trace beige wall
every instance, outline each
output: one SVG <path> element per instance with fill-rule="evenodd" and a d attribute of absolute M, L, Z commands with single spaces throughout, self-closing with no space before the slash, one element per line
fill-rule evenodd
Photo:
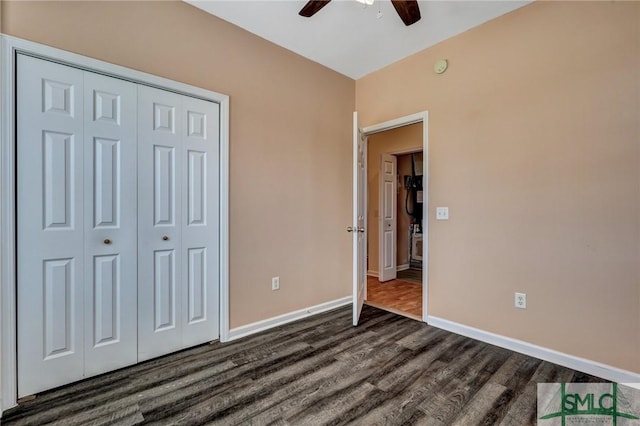
<path fill-rule="evenodd" d="M 424 110 L 429 110 L 430 219 L 429 224 L 429 314 L 640 373 L 640 2 L 536 2 L 356 81 L 356 106 L 364 126 Z M 513 307 L 515 291 L 528 293 L 528 309 L 519 311 Z M 444 75 L 436 75 L 431 69 L 438 58 L 448 58 L 450 67 Z M 450 221 L 434 221 L 434 206 L 449 206 Z"/>
<path fill-rule="evenodd" d="M 422 123 L 417 123 L 410 125 L 397 128 L 368 136 L 368 171 L 368 198 L 367 237 L 368 271 L 378 273 L 379 220 L 379 197 L 380 161 L 382 153 L 396 153 L 414 149 L 422 149 L 422 134 L 423 130 Z"/>
<path fill-rule="evenodd" d="M 351 239 L 344 229 L 351 221 L 351 183 L 351 135 L 355 82 L 350 79 L 279 47 L 182 2 L 2 2 L 2 28 L 5 33 L 230 95 L 230 324 L 234 327 L 350 295 L 351 289 Z M 281 290 L 271 292 L 271 276 L 280 276 Z"/>

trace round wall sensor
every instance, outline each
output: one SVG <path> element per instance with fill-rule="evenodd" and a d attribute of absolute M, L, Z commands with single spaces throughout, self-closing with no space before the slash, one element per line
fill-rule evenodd
<path fill-rule="evenodd" d="M 435 63 L 434 68 L 435 73 L 440 74 L 444 73 L 447 70 L 448 66 L 448 61 L 445 59 L 440 59 Z"/>

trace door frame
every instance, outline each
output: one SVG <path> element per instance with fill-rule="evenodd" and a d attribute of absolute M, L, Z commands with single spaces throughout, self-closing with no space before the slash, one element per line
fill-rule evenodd
<path fill-rule="evenodd" d="M 385 153 L 396 157 L 403 155 L 413 154 L 418 153 L 422 153 L 423 151 L 422 147 L 418 148 L 409 148 L 401 150 Z M 396 236 L 395 241 L 396 248 L 395 249 L 397 254 L 398 245 L 397 244 L 398 237 Z M 396 267 L 396 271 L 398 267 L 398 265 L 397 264 Z M 379 245 L 379 252 L 380 250 L 380 243 Z M 396 234 L 397 234 L 397 228 L 396 230 Z"/>
<path fill-rule="evenodd" d="M 220 160 L 219 165 L 220 181 L 219 196 L 220 208 L 219 261 L 220 303 L 219 307 L 220 341 L 224 342 L 229 339 L 229 155 L 229 97 L 223 94 L 149 74 L 15 37 L 0 34 L 1 49 L 0 59 L 0 241 L 2 249 L 0 255 L 0 412 L 17 405 L 17 359 L 16 246 L 17 240 L 16 227 L 16 113 L 15 109 L 16 93 L 16 55 L 20 53 L 93 72 L 217 103 L 220 107 Z"/>
<path fill-rule="evenodd" d="M 368 136 L 378 133 L 421 122 L 423 123 L 422 140 L 423 164 L 423 215 L 422 219 L 423 225 L 422 274 L 422 321 L 426 323 L 428 316 L 428 247 L 429 243 L 428 236 L 429 198 L 429 158 L 428 143 L 429 117 L 428 110 L 365 127 L 360 131 L 365 139 L 365 143 L 368 147 Z M 365 178 L 364 187 L 365 194 L 368 190 L 368 183 Z M 365 296 L 367 293 L 367 281 L 365 278 Z M 414 148 L 406 152 L 417 152 Z M 367 212 L 369 207 L 367 203 Z"/>

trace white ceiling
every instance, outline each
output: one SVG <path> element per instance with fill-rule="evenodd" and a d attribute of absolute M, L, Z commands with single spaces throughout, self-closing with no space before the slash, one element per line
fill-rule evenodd
<path fill-rule="evenodd" d="M 189 3 L 261 37 L 354 79 L 359 78 L 417 52 L 529 3 L 531 1 L 497 0 L 490 1 L 476 0 L 467 1 L 455 0 L 433 1 L 419 1 L 422 19 L 408 28 L 403 24 L 389 0 L 375 0 L 374 5 L 366 7 L 354 0 L 333 0 L 310 19 L 297 15 L 307 0 L 289 0 L 285 1 L 263 0 L 184 0 Z M 377 19 L 378 11 L 382 12 L 382 17 Z"/>

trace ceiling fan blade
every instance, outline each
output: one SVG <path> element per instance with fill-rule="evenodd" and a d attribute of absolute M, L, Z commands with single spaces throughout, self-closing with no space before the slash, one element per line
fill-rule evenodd
<path fill-rule="evenodd" d="M 421 19 L 420 9 L 417 0 L 391 0 L 392 3 L 398 14 L 406 26 L 412 25 L 413 24 Z"/>
<path fill-rule="evenodd" d="M 300 10 L 299 15 L 305 17 L 311 17 L 328 4 L 330 0 L 312 0 L 307 2 L 305 6 Z"/>

